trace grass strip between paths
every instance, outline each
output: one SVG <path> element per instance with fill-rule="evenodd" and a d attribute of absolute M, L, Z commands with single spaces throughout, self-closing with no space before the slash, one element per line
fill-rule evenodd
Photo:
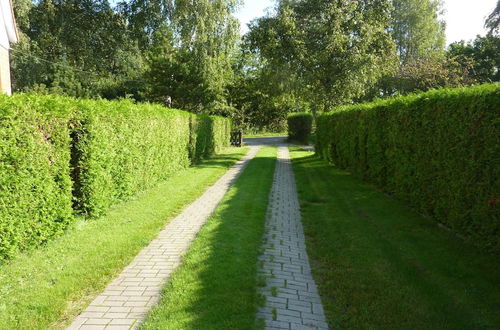
<path fill-rule="evenodd" d="M 20 255 L 11 261 L 0 266 L 0 329 L 35 329 L 62 328 L 70 323 L 77 314 L 92 301 L 117 274 L 152 240 L 168 221 L 177 215 L 183 208 L 201 195 L 207 187 L 213 184 L 238 160 L 249 150 L 232 148 L 209 160 L 178 173 L 156 187 L 139 195 L 133 200 L 115 206 L 108 215 L 94 220 L 80 220 L 61 237 L 34 251 Z"/>
<path fill-rule="evenodd" d="M 243 134 L 243 137 L 246 138 L 250 138 L 267 137 L 286 137 L 288 133 L 286 132 L 276 132 L 278 133 L 272 132 L 267 132 L 265 133 L 255 133 Z"/>
<path fill-rule="evenodd" d="M 309 152 L 294 148 L 291 153 L 295 172 L 308 251 L 314 276 L 318 285 L 329 323 L 335 329 L 498 329 L 500 325 L 500 266 L 498 260 L 461 241 L 452 233 L 438 227 L 432 219 L 424 218 L 413 212 L 402 203 L 387 196 L 343 171 L 336 169 Z"/>
<path fill-rule="evenodd" d="M 144 329 L 255 329 L 258 302 L 257 291 L 257 260 L 263 237 L 268 199 L 273 180 L 273 175 L 276 162 L 276 148 L 267 147 L 260 150 L 228 193 L 215 212 L 203 227 L 187 253 L 180 267 L 175 271 L 164 289 L 162 299 L 149 315 L 142 327 Z"/>

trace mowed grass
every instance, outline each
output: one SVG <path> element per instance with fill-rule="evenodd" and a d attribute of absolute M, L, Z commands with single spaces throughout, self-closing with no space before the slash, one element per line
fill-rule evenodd
<path fill-rule="evenodd" d="M 336 169 L 308 152 L 292 149 L 293 165 L 296 177 L 308 250 L 312 265 L 313 273 L 318 285 L 329 323 L 333 328 L 350 329 L 500 329 L 500 262 L 494 256 L 486 255 L 440 227 L 431 219 L 424 218 L 413 212 L 400 202 L 387 196 L 343 171 Z"/>
<path fill-rule="evenodd" d="M 246 138 L 266 137 L 285 137 L 289 134 L 286 132 L 257 132 L 255 133 L 243 134 L 243 137 Z"/>
<path fill-rule="evenodd" d="M 253 329 L 256 325 L 255 321 L 258 303 L 257 290 L 257 260 L 263 237 L 268 198 L 273 179 L 273 174 L 276 161 L 276 148 L 267 147 L 260 150 L 256 158 L 250 162 L 248 166 L 211 217 L 203 227 L 184 258 L 182 264 L 174 273 L 164 289 L 162 299 L 149 315 L 141 329 Z"/>
<path fill-rule="evenodd" d="M 248 149 L 228 149 L 223 153 L 201 164 L 180 172 L 155 188 L 141 194 L 131 201 L 117 205 L 106 216 L 92 220 L 80 220 L 60 238 L 33 252 L 20 255 L 8 263 L 0 265 L 0 329 L 34 329 L 63 328 L 102 291 L 108 282 L 118 274 L 135 256 L 144 247 L 153 239 L 161 228 L 187 205 L 196 199 L 232 165 L 246 153 Z"/>

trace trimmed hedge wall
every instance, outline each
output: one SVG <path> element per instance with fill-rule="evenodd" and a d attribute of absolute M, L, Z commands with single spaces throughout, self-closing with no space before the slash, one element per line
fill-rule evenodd
<path fill-rule="evenodd" d="M 309 140 L 312 130 L 313 116 L 309 113 L 292 113 L 287 116 L 288 128 L 288 139 L 291 141 L 295 141 L 301 143 L 308 144 Z"/>
<path fill-rule="evenodd" d="M 0 96 L 0 259 L 9 258 L 19 250 L 42 244 L 63 231 L 72 220 L 72 186 L 70 178 L 70 137 L 68 123 L 72 115 L 72 104 L 61 102 L 58 98 L 48 97 L 40 98 L 29 96 L 19 98 Z"/>
<path fill-rule="evenodd" d="M 190 124 L 190 129 L 191 133 L 190 140 L 190 146 L 189 151 L 190 159 L 195 163 L 215 153 L 219 152 L 221 148 L 229 146 L 229 139 L 231 132 L 231 121 L 226 118 L 216 116 L 200 115 L 191 115 Z"/>
<path fill-rule="evenodd" d="M 76 133 L 75 153 L 79 166 L 75 172 L 76 194 L 78 203 L 77 209 L 88 215 L 96 216 L 104 213 L 110 206 L 158 183 L 177 171 L 212 155 L 229 144 L 230 121 L 226 118 L 193 114 L 171 109 L 167 110 L 159 105 L 135 105 L 128 101 L 113 102 L 107 101 L 83 101 L 79 127 Z"/>
<path fill-rule="evenodd" d="M 229 144 L 231 120 L 219 117 L 196 115 L 155 105 L 146 104 L 136 105 L 129 101 L 109 101 L 79 100 L 63 97 L 27 95 L 19 94 L 11 97 L 0 96 L 0 259 L 8 258 L 20 250 L 39 245 L 59 234 L 70 224 L 76 213 L 92 216 L 103 215 L 110 206 L 158 183 L 173 173 L 211 155 Z"/>
<path fill-rule="evenodd" d="M 338 108 L 336 112 L 320 115 L 317 126 L 317 151 L 322 157 L 364 179 L 377 185 L 386 191 L 408 202 L 421 213 L 435 218 L 478 245 L 495 252 L 500 252 L 499 181 L 500 176 L 499 133 L 500 85 L 484 85 L 472 88 L 440 90 L 361 105 Z"/>
<path fill-rule="evenodd" d="M 188 149 L 190 133 L 190 114 L 175 110 L 166 110 L 160 106 L 146 105 L 135 105 L 129 101 L 112 102 L 108 101 L 80 101 L 79 123 L 74 135 L 76 141 L 73 154 L 75 190 L 77 209 L 85 214 L 95 216 L 101 215 L 112 205 L 156 184 L 175 172 L 190 165 Z"/>

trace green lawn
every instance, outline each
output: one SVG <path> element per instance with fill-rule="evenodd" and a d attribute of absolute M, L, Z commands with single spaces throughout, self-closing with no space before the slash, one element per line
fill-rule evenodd
<path fill-rule="evenodd" d="M 181 211 L 183 207 L 195 200 L 233 164 L 246 153 L 248 149 L 227 149 L 224 153 L 200 164 L 178 173 L 157 187 L 141 194 L 131 201 L 117 205 L 106 216 L 90 221 L 80 220 L 60 238 L 35 251 L 23 254 L 8 263 L 0 265 L 0 329 L 32 329 L 63 328 L 105 287 L 107 283 L 125 267 L 141 249 L 149 243 L 166 223 Z"/>
<path fill-rule="evenodd" d="M 275 132 L 277 133 L 269 132 L 265 132 L 263 133 L 255 133 L 243 134 L 243 137 L 246 138 L 266 137 L 277 137 L 286 136 L 289 134 L 286 132 Z"/>
<path fill-rule="evenodd" d="M 267 147 L 260 150 L 256 158 L 251 162 L 221 203 L 213 215 L 204 226 L 193 243 L 180 266 L 174 273 L 164 289 L 162 299 L 149 315 L 141 329 L 252 329 L 256 327 L 255 318 L 258 303 L 257 290 L 257 259 L 263 236 L 269 191 L 271 187 L 276 159 L 276 148 Z"/>
<path fill-rule="evenodd" d="M 330 325 L 337 329 L 500 329 L 500 262 L 492 256 L 485 254 L 459 239 L 452 233 L 438 227 L 434 221 L 417 215 L 400 202 L 387 196 L 343 171 L 336 169 L 307 152 L 292 148 L 293 163 L 297 182 L 308 249 L 314 276 L 317 282 Z"/>

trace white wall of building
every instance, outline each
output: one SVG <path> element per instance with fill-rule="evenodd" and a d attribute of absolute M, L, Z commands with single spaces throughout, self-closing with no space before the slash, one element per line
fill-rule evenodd
<path fill-rule="evenodd" d="M 11 86 L 10 71 L 9 52 L 10 44 L 14 43 L 18 41 L 17 33 L 11 0 L 0 0 L 0 92 L 11 94 Z"/>

